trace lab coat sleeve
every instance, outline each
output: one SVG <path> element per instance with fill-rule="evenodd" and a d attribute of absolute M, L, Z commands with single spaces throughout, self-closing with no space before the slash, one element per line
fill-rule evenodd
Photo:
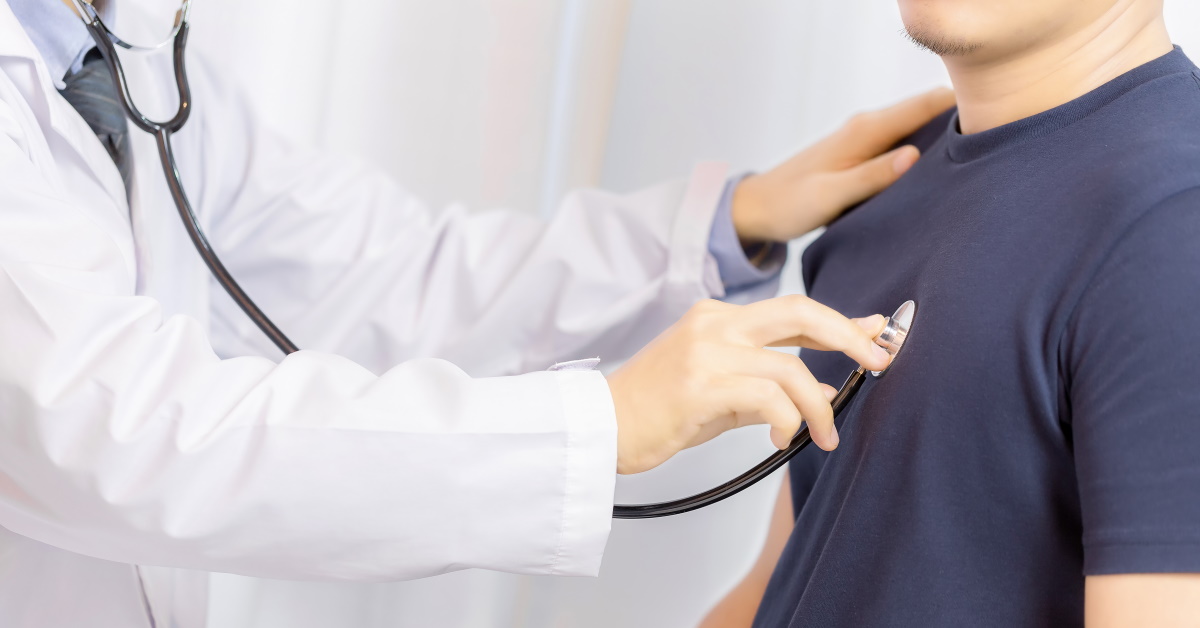
<path fill-rule="evenodd" d="M 387 580 L 420 577 L 468 567 L 541 574 L 596 574 L 609 527 L 615 467 L 615 431 L 611 401 L 603 376 L 590 372 L 543 373 L 475 380 L 445 360 L 410 360 L 378 375 L 344 357 L 304 350 L 277 363 L 261 357 L 217 358 L 201 323 L 185 316 L 164 317 L 156 300 L 135 294 L 135 275 L 126 237 L 98 227 L 98 208 L 82 207 L 57 194 L 30 156 L 0 103 L 0 410 L 0 527 L 67 550 L 108 560 L 295 579 Z M 314 246 L 314 256 L 337 255 Z"/>
<path fill-rule="evenodd" d="M 184 167 L 184 172 L 204 173 L 192 188 L 206 191 L 202 210 L 215 246 L 244 287 L 300 346 L 337 352 L 379 371 L 412 357 L 442 357 L 476 375 L 508 375 L 544 369 L 558 361 L 599 356 L 609 365 L 632 354 L 699 300 L 724 294 L 708 244 L 713 218 L 727 178 L 724 164 L 701 163 L 690 177 L 626 195 L 584 189 L 568 195 L 549 222 L 519 211 L 497 210 L 469 213 L 457 205 L 435 212 L 380 171 L 353 160 L 287 144 L 255 116 L 236 88 L 210 74 L 201 60 L 196 70 L 196 130 L 188 139 L 208 155 L 202 167 Z M 225 355 L 273 351 L 231 301 L 214 286 L 218 350 Z"/>

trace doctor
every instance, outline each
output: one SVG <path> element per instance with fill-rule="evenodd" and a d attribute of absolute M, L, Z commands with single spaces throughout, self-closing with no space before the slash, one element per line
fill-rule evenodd
<path fill-rule="evenodd" d="M 689 178 L 625 196 L 590 190 L 571 194 L 548 225 L 516 212 L 436 213 L 375 170 L 289 146 L 255 122 L 242 92 L 200 57 L 189 60 L 196 109 L 175 142 L 180 168 L 208 235 L 242 285 L 305 350 L 283 358 L 210 279 L 177 221 L 150 137 L 130 129 L 112 103 L 112 85 L 79 19 L 59 0 L 0 0 L 0 626 L 203 626 L 207 570 L 296 579 L 384 580 L 421 577 L 468 567 L 543 574 L 596 574 L 609 528 L 615 472 L 637 473 L 739 424 L 769 422 L 775 444 L 784 446 L 804 416 L 822 448 L 837 446 L 826 395 L 797 358 L 761 349 L 775 343 L 842 351 L 873 369 L 887 363 L 870 341 L 882 319 L 851 320 L 799 296 L 740 306 L 705 299 L 751 300 L 771 294 L 787 240 L 811 230 L 891 183 L 918 158 L 912 147 L 884 151 L 950 103 L 950 94 L 938 91 L 864 117 L 771 171 L 739 181 L 718 165 L 700 165 Z M 123 57 L 141 106 L 152 114 L 174 108 L 168 57 Z M 134 41 L 156 39 L 167 25 L 147 22 L 134 3 L 118 1 L 99 8 L 114 31 Z M 610 379 L 587 369 L 543 370 L 553 363 L 596 355 L 619 360 L 646 346 Z"/>

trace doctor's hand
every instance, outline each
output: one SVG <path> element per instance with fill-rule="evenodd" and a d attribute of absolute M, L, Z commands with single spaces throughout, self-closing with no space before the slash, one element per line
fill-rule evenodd
<path fill-rule="evenodd" d="M 858 114 L 850 119 L 841 129 L 767 172 L 745 178 L 735 189 L 731 209 L 734 226 L 744 245 L 763 241 L 785 242 L 826 224 L 851 207 L 876 194 L 894 182 L 918 160 L 920 151 L 912 146 L 893 147 L 955 103 L 953 91 L 940 87 L 882 110 Z"/>
<path fill-rule="evenodd" d="M 715 301 L 702 301 L 608 378 L 618 425 L 618 473 L 635 473 L 651 469 L 683 449 L 701 444 L 728 430 L 751 424 L 770 423 L 772 443 L 780 449 L 786 448 L 804 420 L 809 426 L 813 441 L 824 450 L 833 450 L 838 443 L 830 402 L 836 391 L 831 386 L 820 384 L 796 355 L 773 351 L 766 346 L 789 346 L 841 351 L 870 370 L 883 370 L 891 359 L 872 339 L 884 329 L 885 319 L 880 315 L 852 320 L 804 296 L 792 295 L 741 306 Z"/>

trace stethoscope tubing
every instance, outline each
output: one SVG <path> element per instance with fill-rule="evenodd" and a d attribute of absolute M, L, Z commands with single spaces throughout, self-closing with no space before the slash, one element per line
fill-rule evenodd
<path fill-rule="evenodd" d="M 185 66 L 185 54 L 189 25 L 185 11 L 173 39 L 173 62 L 179 105 L 175 116 L 165 122 L 157 122 L 143 115 L 132 100 L 124 72 L 113 42 L 114 37 L 97 15 L 92 15 L 85 23 L 117 85 L 121 104 L 132 123 L 140 129 L 154 136 L 165 178 L 182 223 L 197 252 L 216 280 L 233 300 L 265 335 L 286 355 L 300 350 L 256 304 L 226 268 L 209 242 L 187 197 L 172 149 L 171 136 L 183 127 L 191 112 L 191 94 Z M 787 448 L 774 453 L 749 470 L 724 484 L 688 497 L 664 502 L 634 505 L 615 505 L 613 511 L 614 519 L 647 519 L 686 513 L 732 497 L 764 479 L 784 465 L 811 442 L 809 428 L 805 425 L 794 437 Z M 865 379 L 865 371 L 860 367 L 850 375 L 831 402 L 835 419 L 839 417 L 861 387 Z"/>
<path fill-rule="evenodd" d="M 773 453 L 761 462 L 741 475 L 721 485 L 689 497 L 664 502 L 634 505 L 614 505 L 613 519 L 643 519 L 663 517 L 685 513 L 711 505 L 733 496 L 761 481 L 784 465 L 812 442 L 809 428 L 806 424 L 794 437 L 787 448 Z M 852 372 L 831 402 L 835 421 L 852 400 L 866 379 L 865 370 L 861 367 Z"/>
<path fill-rule="evenodd" d="M 185 59 L 186 42 L 190 24 L 184 19 L 174 36 L 173 57 L 175 80 L 179 101 L 176 116 L 165 122 L 157 122 L 143 115 L 132 100 L 124 72 L 108 30 L 98 18 L 94 17 L 85 23 L 117 84 L 121 104 L 132 123 L 155 138 L 162 168 L 172 197 L 184 227 L 199 255 L 214 277 L 230 297 L 261 331 L 286 355 L 300 350 L 273 322 L 244 290 L 224 265 L 208 240 L 186 194 L 172 149 L 171 136 L 184 126 L 192 110 L 190 87 L 186 72 Z"/>

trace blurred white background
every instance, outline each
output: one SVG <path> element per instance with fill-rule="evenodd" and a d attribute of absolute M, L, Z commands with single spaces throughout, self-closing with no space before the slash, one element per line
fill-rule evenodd
<path fill-rule="evenodd" d="M 939 62 L 904 41 L 894 0 L 362 0 L 295 3 L 282 0 L 205 0 L 194 7 L 193 49 L 210 55 L 248 86 L 266 120 L 297 142 L 368 157 L 435 204 L 462 202 L 474 207 L 503 205 L 547 216 L 565 189 L 579 185 L 629 190 L 666 178 L 684 176 L 697 159 L 725 159 L 736 171 L 765 168 L 836 127 L 847 116 L 947 82 Z M 748 569 L 765 534 L 765 523 L 779 478 L 710 509 L 666 520 L 615 523 L 599 579 L 549 579 L 470 571 L 415 582 L 367 585 L 276 582 L 221 575 L 214 577 L 210 625 L 221 628 L 544 627 L 693 627 L 711 604 Z M 682 455 L 651 473 L 619 481 L 619 501 L 653 500 L 686 494 L 725 480 L 760 459 L 769 448 L 763 431 L 744 430 Z M 1185 49 L 1200 50 L 1200 6 L 1189 0 L 1167 0 L 1171 32 Z M 798 273 L 788 269 L 784 291 L 798 291 Z"/>

